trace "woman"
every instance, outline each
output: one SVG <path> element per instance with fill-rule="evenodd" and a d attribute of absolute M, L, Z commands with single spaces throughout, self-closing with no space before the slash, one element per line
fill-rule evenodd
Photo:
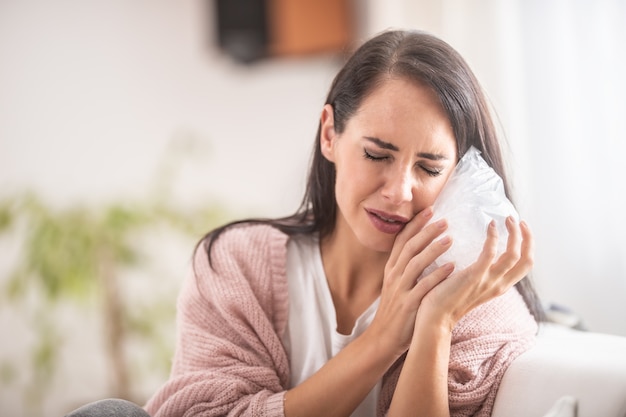
<path fill-rule="evenodd" d="M 479 84 L 462 58 L 448 44 L 423 32 L 387 31 L 366 42 L 350 58 L 334 80 L 322 111 L 306 192 L 299 211 L 285 219 L 236 221 L 208 234 L 195 251 L 193 275 L 184 284 L 178 302 L 178 337 L 171 377 L 144 407 L 149 414 L 158 417 L 242 415 L 259 416 L 489 416 L 501 377 L 512 360 L 532 345 L 540 313 L 535 293 L 526 277 L 532 266 L 532 235 L 526 224 L 507 219 L 508 240 L 505 253 L 496 257 L 497 231 L 493 224 L 487 230 L 483 249 L 475 263 L 462 271 L 447 263 L 418 280 L 424 269 L 453 244 L 446 234 L 446 220 L 426 225 L 433 214 L 431 207 L 462 154 L 474 145 L 507 185 L 496 132 Z"/>

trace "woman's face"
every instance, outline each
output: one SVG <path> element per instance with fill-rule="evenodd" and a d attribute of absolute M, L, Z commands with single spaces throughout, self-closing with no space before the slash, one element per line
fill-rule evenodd
<path fill-rule="evenodd" d="M 422 85 L 400 78 L 390 78 L 378 86 L 370 95 L 366 97 L 357 111 L 348 121 L 343 132 L 339 134 L 335 131 L 331 105 L 324 106 L 321 121 L 321 147 L 323 155 L 336 166 L 336 182 L 335 189 L 338 208 L 335 233 L 357 241 L 367 248 L 381 252 L 390 252 L 396 236 L 408 221 L 425 208 L 432 205 L 455 167 L 457 159 L 456 142 L 450 123 L 434 92 Z"/>

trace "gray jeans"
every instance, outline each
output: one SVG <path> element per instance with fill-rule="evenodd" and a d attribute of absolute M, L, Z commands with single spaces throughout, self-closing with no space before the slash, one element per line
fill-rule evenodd
<path fill-rule="evenodd" d="M 106 399 L 87 404 L 69 413 L 64 417 L 151 417 L 144 409 L 133 403 L 125 400 L 117 399 Z"/>

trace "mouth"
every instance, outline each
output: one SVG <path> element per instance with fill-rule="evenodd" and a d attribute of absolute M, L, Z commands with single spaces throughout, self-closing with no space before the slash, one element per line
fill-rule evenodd
<path fill-rule="evenodd" d="M 397 215 L 389 214 L 378 210 L 368 209 L 367 211 L 371 214 L 386 222 L 394 224 L 400 223 L 405 224 L 409 222 L 409 219 L 405 217 Z"/>
<path fill-rule="evenodd" d="M 377 210 L 367 209 L 366 211 L 371 221 L 376 228 L 380 231 L 384 233 L 391 234 L 395 234 L 400 232 L 409 221 L 406 217 L 391 214 L 381 211 Z"/>

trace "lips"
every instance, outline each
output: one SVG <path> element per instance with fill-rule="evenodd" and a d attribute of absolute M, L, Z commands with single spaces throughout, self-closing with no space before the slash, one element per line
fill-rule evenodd
<path fill-rule="evenodd" d="M 400 232 L 404 227 L 409 220 L 405 217 L 391 214 L 377 210 L 368 209 L 366 212 L 370 220 L 375 228 L 384 233 L 389 234 L 396 234 Z"/>

